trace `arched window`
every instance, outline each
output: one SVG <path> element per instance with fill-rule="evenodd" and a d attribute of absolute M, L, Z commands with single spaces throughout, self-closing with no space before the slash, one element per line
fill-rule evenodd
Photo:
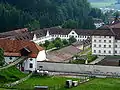
<path fill-rule="evenodd" d="M 33 68 L 33 64 L 31 62 L 29 65 L 29 68 Z"/>

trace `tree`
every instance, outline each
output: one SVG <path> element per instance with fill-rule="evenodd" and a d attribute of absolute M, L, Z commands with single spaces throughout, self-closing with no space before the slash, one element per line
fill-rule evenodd
<path fill-rule="evenodd" d="M 44 44 L 45 48 L 47 49 L 50 43 L 47 39 Z"/>
<path fill-rule="evenodd" d="M 0 0 L 2 3 L 0 6 L 0 20 L 2 25 L 0 26 L 0 30 L 7 31 L 7 30 L 11 30 L 13 29 L 26 27 L 26 26 L 32 30 L 41 28 L 52 27 L 60 25 L 64 24 L 63 25 L 63 27 L 66 28 L 84 28 L 86 23 L 86 21 L 85 19 L 89 17 L 89 12 L 90 14 L 91 9 L 90 5 L 87 0 Z M 98 13 L 97 15 L 99 15 Z M 92 21 L 91 23 L 93 23 Z"/>
<path fill-rule="evenodd" d="M 63 45 L 63 44 L 60 38 L 56 38 L 54 42 L 54 46 L 58 49 L 62 47 Z"/>
<path fill-rule="evenodd" d="M 64 22 L 62 26 L 62 28 L 67 28 L 74 29 L 78 28 L 78 22 L 73 20 L 69 20 L 65 22 Z"/>
<path fill-rule="evenodd" d="M 71 44 L 77 41 L 73 36 L 69 38 L 69 43 Z"/>
<path fill-rule="evenodd" d="M 24 26 L 26 27 L 30 30 L 35 30 L 40 29 L 40 22 L 36 20 L 33 20 L 26 25 Z"/>
<path fill-rule="evenodd" d="M 5 62 L 4 57 L 4 53 L 3 49 L 0 48 L 0 66 L 3 66 Z"/>
<path fill-rule="evenodd" d="M 62 41 L 65 46 L 69 44 L 67 40 L 65 39 Z"/>

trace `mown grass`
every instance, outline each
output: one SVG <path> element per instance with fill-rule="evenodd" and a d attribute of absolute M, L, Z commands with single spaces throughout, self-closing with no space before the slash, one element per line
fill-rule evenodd
<path fill-rule="evenodd" d="M 8 68 L 0 71 L 0 84 L 9 83 L 9 82 L 13 82 L 20 79 L 26 77 L 24 76 L 28 76 L 27 75 L 23 73 L 14 66 L 9 68 Z"/>
<path fill-rule="evenodd" d="M 66 80 L 70 80 L 68 79 L 73 80 L 80 80 L 77 78 L 73 78 L 59 77 L 42 77 L 38 76 L 34 77 L 35 76 L 32 77 L 26 81 L 12 88 L 16 88 L 18 90 L 33 90 L 34 88 L 34 86 L 41 86 L 41 85 L 45 86 L 49 86 L 51 89 L 52 90 L 53 90 L 54 87 L 59 87 L 60 85 L 60 88 L 64 88 Z"/>
<path fill-rule="evenodd" d="M 82 84 L 79 85 L 79 86 L 68 89 L 64 87 L 65 82 L 67 79 L 71 79 L 72 78 L 57 77 L 46 77 L 48 78 L 44 77 L 45 78 L 41 77 L 37 78 L 39 77 L 33 77 L 28 80 L 24 82 L 23 83 L 16 86 L 14 87 L 18 90 L 33 90 L 35 85 L 44 85 L 44 86 L 46 85 L 50 87 L 53 86 L 58 85 L 60 84 L 64 86 L 57 90 L 120 90 L 120 79 L 113 78 L 99 79 L 97 78 L 89 81 L 89 82 Z M 55 89 L 51 89 L 49 90 L 53 90 Z"/>

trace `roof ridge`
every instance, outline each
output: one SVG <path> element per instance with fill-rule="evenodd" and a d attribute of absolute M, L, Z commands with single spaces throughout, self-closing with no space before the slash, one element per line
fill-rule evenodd
<path fill-rule="evenodd" d="M 106 25 L 110 30 L 113 34 L 113 35 L 117 36 L 116 35 L 113 30 L 112 28 L 107 25 Z"/>

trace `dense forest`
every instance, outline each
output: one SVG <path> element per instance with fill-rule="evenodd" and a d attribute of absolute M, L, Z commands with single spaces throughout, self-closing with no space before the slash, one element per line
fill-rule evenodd
<path fill-rule="evenodd" d="M 92 8 L 91 7 L 87 0 L 0 0 L 0 24 L 1 22 L 0 29 L 1 30 L 0 32 L 6 31 L 14 29 L 26 27 L 30 29 L 31 30 L 42 28 L 52 27 L 61 25 L 62 26 L 65 28 L 77 28 L 90 29 L 94 29 L 95 27 L 93 23 L 93 17 L 97 18 L 101 18 L 101 15 L 103 18 L 103 16 L 100 10 Z M 95 16 L 96 13 L 99 16 Z"/>

